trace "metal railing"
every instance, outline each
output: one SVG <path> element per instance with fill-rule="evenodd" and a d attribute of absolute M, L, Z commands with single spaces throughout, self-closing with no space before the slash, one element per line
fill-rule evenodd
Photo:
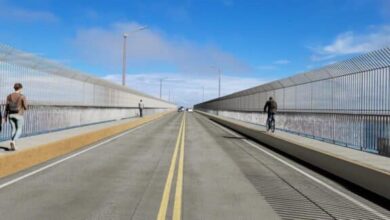
<path fill-rule="evenodd" d="M 29 108 L 25 116 L 24 136 L 32 135 L 51 131 L 121 119 L 134 117 L 138 116 L 138 103 L 141 98 L 145 106 L 145 115 L 167 110 L 176 107 L 174 104 L 105 80 L 90 76 L 80 72 L 72 70 L 58 64 L 25 52 L 0 44 L 0 94 L 3 98 L 0 99 L 0 109 L 4 112 L 5 99 L 7 95 L 13 91 L 13 85 L 16 81 L 22 83 L 24 87 L 23 92 L 27 98 Z M 10 130 L 9 125 L 3 125 L 4 129 L 0 136 L 0 140 L 5 140 L 9 138 Z"/>
<path fill-rule="evenodd" d="M 266 119 L 265 114 L 259 114 L 263 109 L 264 104 L 269 97 L 273 97 L 278 102 L 277 128 L 290 132 L 366 151 L 389 156 L 390 152 L 390 57 L 390 48 L 385 48 L 316 70 L 300 74 L 232 94 L 196 105 L 195 108 L 258 124 L 264 124 Z"/>

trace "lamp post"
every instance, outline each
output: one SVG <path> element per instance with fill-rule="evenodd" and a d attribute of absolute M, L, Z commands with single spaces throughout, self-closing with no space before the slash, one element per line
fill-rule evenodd
<path fill-rule="evenodd" d="M 122 65 L 122 85 L 125 86 L 126 84 L 126 55 L 127 43 L 127 39 L 129 35 L 130 34 L 124 33 L 123 36 L 123 42 Z M 146 26 L 142 26 L 130 32 L 132 34 L 143 30 L 148 28 Z"/>
<path fill-rule="evenodd" d="M 204 87 L 203 85 L 202 90 L 203 94 L 202 95 L 202 102 L 204 102 Z"/>
<path fill-rule="evenodd" d="M 218 73 L 218 98 L 222 97 L 221 96 L 221 78 L 222 72 L 221 68 L 220 68 L 216 66 L 211 66 L 211 68 L 213 68 L 217 69 Z M 220 107 L 220 101 L 222 100 L 218 100 L 217 103 L 217 115 L 219 115 Z"/>
<path fill-rule="evenodd" d="M 160 99 L 162 99 L 162 83 L 163 79 L 160 79 Z"/>
<path fill-rule="evenodd" d="M 126 76 L 126 47 L 128 34 L 124 33 L 123 36 L 123 46 L 122 63 L 122 86 L 125 86 Z"/>
<path fill-rule="evenodd" d="M 221 80 L 222 72 L 221 68 L 220 68 L 216 66 L 211 66 L 211 68 L 213 68 L 217 70 L 218 72 L 218 98 L 222 97 L 221 96 Z"/>
<path fill-rule="evenodd" d="M 168 78 L 160 78 L 160 99 L 162 99 L 162 90 L 163 84 L 163 80 L 166 80 Z"/>

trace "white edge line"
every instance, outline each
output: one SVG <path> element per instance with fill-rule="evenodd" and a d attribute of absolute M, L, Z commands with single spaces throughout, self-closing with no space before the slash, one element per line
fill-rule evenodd
<path fill-rule="evenodd" d="M 383 219 L 389 219 L 388 217 L 377 211 L 360 202 L 346 194 L 338 190 L 317 178 L 309 174 L 295 166 L 291 164 L 279 157 L 261 148 L 257 145 L 245 139 L 243 141 L 245 142 L 254 148 L 259 150 L 270 156 L 275 159 L 287 166 L 291 168 L 305 176 L 323 186 L 335 193 L 343 197 L 364 209 L 379 217 Z M 233 135 L 237 136 L 238 134 L 227 128 L 211 120 L 210 121 L 222 129 Z"/>
<path fill-rule="evenodd" d="M 87 152 L 116 139 L 133 132 L 149 124 L 148 121 L 147 123 L 140 126 L 132 129 L 128 131 L 122 133 L 116 136 L 110 138 L 104 141 L 89 147 L 88 148 L 68 156 L 64 158 L 49 164 L 45 166 L 33 171 L 21 176 L 9 181 L 4 183 L 0 185 L 0 189 L 2 189 L 6 187 L 22 180 L 26 178 L 34 175 L 47 169 L 64 162 L 75 157 Z"/>

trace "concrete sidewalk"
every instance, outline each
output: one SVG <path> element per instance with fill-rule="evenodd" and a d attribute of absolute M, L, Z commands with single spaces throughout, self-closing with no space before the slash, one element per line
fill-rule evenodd
<path fill-rule="evenodd" d="M 39 135 L 23 138 L 17 141 L 17 151 L 7 151 L 3 149 L 9 148 L 9 141 L 0 142 L 0 146 L 3 150 L 0 151 L 0 177 L 6 176 L 54 158 L 71 152 L 104 139 L 149 122 L 159 118 L 170 112 L 165 112 L 139 118 L 136 118 L 105 123 L 87 126 Z"/>
<path fill-rule="evenodd" d="M 275 148 L 333 174 L 362 187 L 390 200 L 390 187 L 388 183 L 390 182 L 390 158 L 364 152 L 304 137 L 280 131 L 274 133 L 266 132 L 265 127 L 229 118 L 223 117 L 197 111 L 199 113 L 230 128 L 250 137 Z"/>

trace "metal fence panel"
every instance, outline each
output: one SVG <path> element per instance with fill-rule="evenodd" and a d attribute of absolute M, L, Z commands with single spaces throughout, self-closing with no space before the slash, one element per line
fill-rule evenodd
<path fill-rule="evenodd" d="M 235 98 L 234 105 L 227 109 L 218 108 L 215 104 L 226 97 L 222 97 L 199 104 L 194 107 L 206 111 L 218 112 L 223 115 L 264 125 L 266 115 L 257 113 L 262 111 L 263 105 L 270 96 L 274 97 L 278 104 L 277 128 L 286 131 L 370 152 L 386 155 L 390 156 L 390 48 L 385 48 L 367 54 L 352 58 L 346 61 L 330 65 L 310 72 L 304 73 L 255 87 L 256 94 L 254 94 L 255 99 L 248 100 L 242 95 L 243 91 L 232 94 Z M 249 108 L 243 106 L 248 106 L 248 102 L 256 102 Z"/>
<path fill-rule="evenodd" d="M 0 99 L 0 109 L 4 111 L 5 97 L 13 91 L 13 86 L 15 82 L 19 82 L 23 84 L 23 92 L 27 98 L 30 107 L 26 114 L 26 121 L 24 129 L 24 135 L 30 135 L 72 127 L 104 122 L 126 118 L 134 117 L 138 115 L 138 103 L 141 98 L 146 106 L 145 114 L 149 114 L 157 112 L 177 107 L 173 104 L 168 102 L 114 83 L 94 77 L 72 70 L 50 61 L 16 49 L 0 44 L 0 94 L 3 98 Z M 9 138 L 9 125 L 6 125 L 3 132 L 0 135 L 0 141 Z"/>

